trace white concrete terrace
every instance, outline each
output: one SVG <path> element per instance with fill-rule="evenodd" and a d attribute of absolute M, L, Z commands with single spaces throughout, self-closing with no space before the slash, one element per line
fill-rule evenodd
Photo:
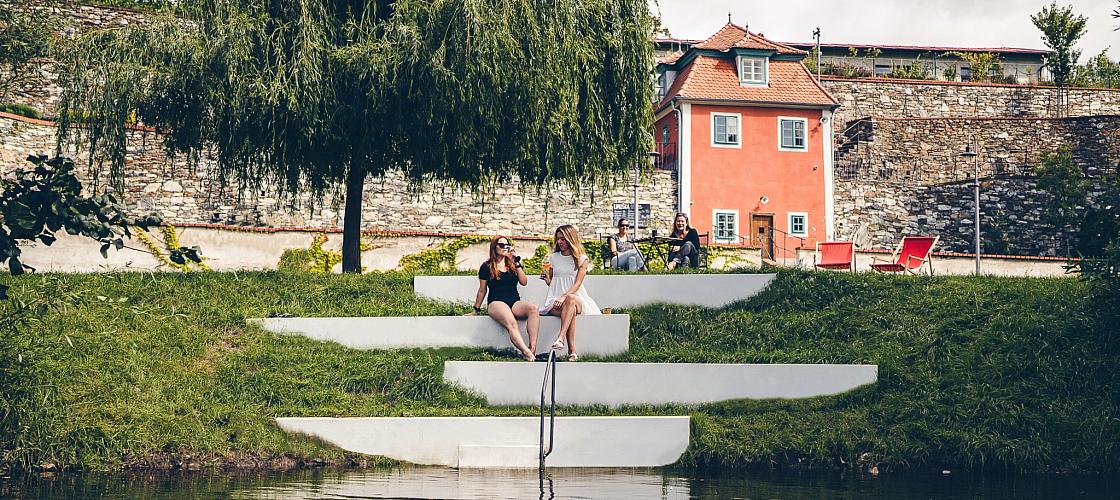
<path fill-rule="evenodd" d="M 568 362 L 556 364 L 556 400 L 558 405 L 604 405 L 614 408 L 624 406 L 678 404 L 696 405 L 736 399 L 796 399 L 840 394 L 877 381 L 878 365 L 777 364 L 631 363 Z M 484 396 L 490 405 L 501 406 L 539 405 L 544 364 L 477 361 L 444 361 L 444 380 Z"/>
<path fill-rule="evenodd" d="M 300 335 L 316 340 L 334 342 L 353 349 L 387 349 L 465 347 L 512 349 L 508 333 L 488 316 L 422 316 L 418 317 L 334 317 L 312 318 L 261 318 L 248 320 L 270 331 L 290 335 Z M 579 334 L 579 348 L 581 353 L 599 356 L 607 356 L 625 353 L 628 349 L 630 319 L 628 315 L 577 316 L 576 323 Z M 542 317 L 537 352 L 546 353 L 559 330 L 560 320 L 555 317 Z M 523 320 L 518 324 L 524 340 L 528 343 L 525 324 Z"/>
<path fill-rule="evenodd" d="M 635 307 L 659 303 L 717 308 L 752 297 L 765 289 L 774 278 L 775 274 L 623 274 L 599 275 L 589 274 L 585 280 L 585 288 L 600 307 L 619 308 Z M 476 276 L 415 276 L 414 289 L 417 296 L 438 300 L 463 303 L 473 301 L 480 282 Z M 539 303 L 547 296 L 547 287 L 544 282 L 536 277 L 530 277 L 528 284 L 518 288 L 523 298 Z"/>
<path fill-rule="evenodd" d="M 539 417 L 437 417 L 357 418 L 277 418 L 276 422 L 283 430 L 311 436 L 348 451 L 383 456 L 422 465 L 439 465 L 463 468 L 529 468 L 538 466 L 540 422 Z M 555 423 L 555 444 L 546 464 L 550 467 L 654 467 L 674 464 L 688 447 L 690 426 L 688 416 L 640 417 L 557 417 Z"/>

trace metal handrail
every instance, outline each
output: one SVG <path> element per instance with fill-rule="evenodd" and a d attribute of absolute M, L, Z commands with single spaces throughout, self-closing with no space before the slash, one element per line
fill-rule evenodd
<path fill-rule="evenodd" d="M 794 235 L 787 232 L 771 226 L 767 226 L 763 228 L 769 230 L 767 236 L 775 250 L 769 255 L 767 255 L 767 249 L 764 245 L 761 249 L 763 259 L 776 260 L 774 254 L 781 254 L 784 256 L 790 248 L 788 244 L 788 239 L 793 238 L 797 240 L 797 246 L 793 250 L 801 250 L 804 246 L 806 242 L 806 238 Z M 753 241 L 753 235 L 746 236 L 737 234 L 736 236 L 741 241 L 745 240 L 750 245 Z M 782 244 L 780 246 L 774 232 L 783 234 Z"/>
<path fill-rule="evenodd" d="M 540 412 L 539 458 L 539 469 L 543 471 L 547 457 L 553 450 L 555 427 L 555 404 L 556 382 L 555 370 L 556 364 L 556 349 L 551 349 L 549 355 L 542 382 Z M 545 405 L 546 387 L 547 389 L 551 378 L 551 397 L 549 403 L 549 433 L 548 446 L 546 451 L 545 444 Z"/>

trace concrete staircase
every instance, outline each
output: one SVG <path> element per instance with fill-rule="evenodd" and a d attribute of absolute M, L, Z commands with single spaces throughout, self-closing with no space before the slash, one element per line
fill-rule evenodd
<path fill-rule="evenodd" d="M 277 423 L 284 430 L 311 436 L 352 452 L 386 456 L 418 464 L 470 468 L 534 468 L 538 466 L 538 443 L 540 435 L 540 420 L 536 417 L 404 417 L 400 418 L 278 418 Z M 673 464 L 687 448 L 689 441 L 689 416 L 635 417 L 558 417 L 556 421 L 554 451 L 548 458 L 549 467 L 654 467 Z"/>
<path fill-rule="evenodd" d="M 805 398 L 842 393 L 878 380 L 876 365 L 793 365 L 581 362 L 557 364 L 556 402 L 560 405 L 604 405 L 608 407 L 675 404 L 695 405 L 735 399 Z M 538 417 L 410 417 L 406 418 L 277 418 L 278 426 L 288 431 L 309 435 L 350 451 L 385 456 L 418 464 L 471 468 L 520 468 L 537 466 L 541 424 Z M 647 467 L 674 464 L 689 445 L 689 417 L 559 417 L 555 423 L 555 444 L 546 464 L 551 467 Z M 509 348 L 508 336 L 488 317 L 454 317 L 382 318 L 274 318 L 250 320 L 274 332 L 336 342 L 356 349 L 386 349 L 454 347 Z M 658 303 L 718 308 L 762 292 L 775 275 L 615 275 L 587 276 L 587 286 L 601 307 L 630 307 Z M 538 406 L 545 363 L 446 361 L 443 380 L 478 393 L 495 406 Z M 606 356 L 623 353 L 628 349 L 629 315 L 579 316 L 577 340 L 581 354 Z M 415 277 L 416 295 L 441 300 L 464 302 L 474 297 L 479 282 L 472 276 Z M 560 327 L 557 318 L 543 318 L 538 351 L 545 352 Z M 521 296 L 540 301 L 547 290 L 532 279 Z"/>
<path fill-rule="evenodd" d="M 460 347 L 488 348 L 513 350 L 507 332 L 488 316 L 463 317 L 459 316 L 437 317 L 359 317 L 337 318 L 270 318 L 249 320 L 271 331 L 289 335 L 300 335 L 317 340 L 335 342 L 353 349 L 394 349 Z M 597 356 L 609 356 L 627 352 L 630 324 L 629 315 L 579 316 L 576 321 L 580 341 L 579 348 L 581 353 Z M 542 317 L 537 353 L 547 352 L 560 327 L 560 319 L 555 317 Z M 519 325 L 523 340 L 529 343 L 523 320 Z"/>
<path fill-rule="evenodd" d="M 718 308 L 752 297 L 765 289 L 774 278 L 775 274 L 685 274 L 673 275 L 634 274 L 630 275 L 587 275 L 585 285 L 598 305 L 607 308 L 629 308 L 660 303 L 679 305 Z M 480 282 L 475 276 L 416 276 L 414 280 L 415 294 L 421 297 L 450 302 L 465 303 L 474 299 Z M 519 288 L 522 297 L 540 304 L 547 296 L 547 287 L 541 279 L 530 279 L 527 285 Z"/>
<path fill-rule="evenodd" d="M 557 402 L 566 405 L 603 405 L 613 408 L 625 406 L 678 404 L 695 405 L 738 399 L 795 399 L 839 394 L 877 381 L 877 365 L 797 365 L 661 363 L 581 363 L 562 363 L 557 366 Z M 538 404 L 544 367 L 539 364 L 497 362 L 445 361 L 444 380 L 485 396 L 489 404 L 500 406 L 526 406 Z"/>

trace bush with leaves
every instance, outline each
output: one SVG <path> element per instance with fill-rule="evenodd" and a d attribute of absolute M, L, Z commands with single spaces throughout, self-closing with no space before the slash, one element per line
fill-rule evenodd
<path fill-rule="evenodd" d="M 59 231 L 95 239 L 102 243 L 101 252 L 106 258 L 109 248 L 124 249 L 124 239 L 132 236 L 131 227 L 146 231 L 162 222 L 157 215 L 130 217 L 124 205 L 112 192 L 87 196 L 82 193 L 82 185 L 76 175 L 73 161 L 65 157 L 48 158 L 42 155 L 34 155 L 27 158 L 33 167 L 14 170 L 0 181 L 0 218 L 0 263 L 7 262 L 11 275 L 19 275 L 34 268 L 22 262 L 20 244 L 37 241 L 49 247 L 55 242 Z M 188 259 L 198 262 L 201 258 L 197 248 L 180 248 L 172 252 L 175 259 Z M 0 299 L 7 298 L 7 286 L 0 284 Z"/>

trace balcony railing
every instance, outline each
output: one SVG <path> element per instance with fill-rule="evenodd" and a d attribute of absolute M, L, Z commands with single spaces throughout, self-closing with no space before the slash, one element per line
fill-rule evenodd
<path fill-rule="evenodd" d="M 677 168 L 677 144 L 672 142 L 667 143 L 659 143 L 656 145 L 656 149 L 659 154 L 654 163 L 655 167 L 659 169 L 674 170 Z"/>

